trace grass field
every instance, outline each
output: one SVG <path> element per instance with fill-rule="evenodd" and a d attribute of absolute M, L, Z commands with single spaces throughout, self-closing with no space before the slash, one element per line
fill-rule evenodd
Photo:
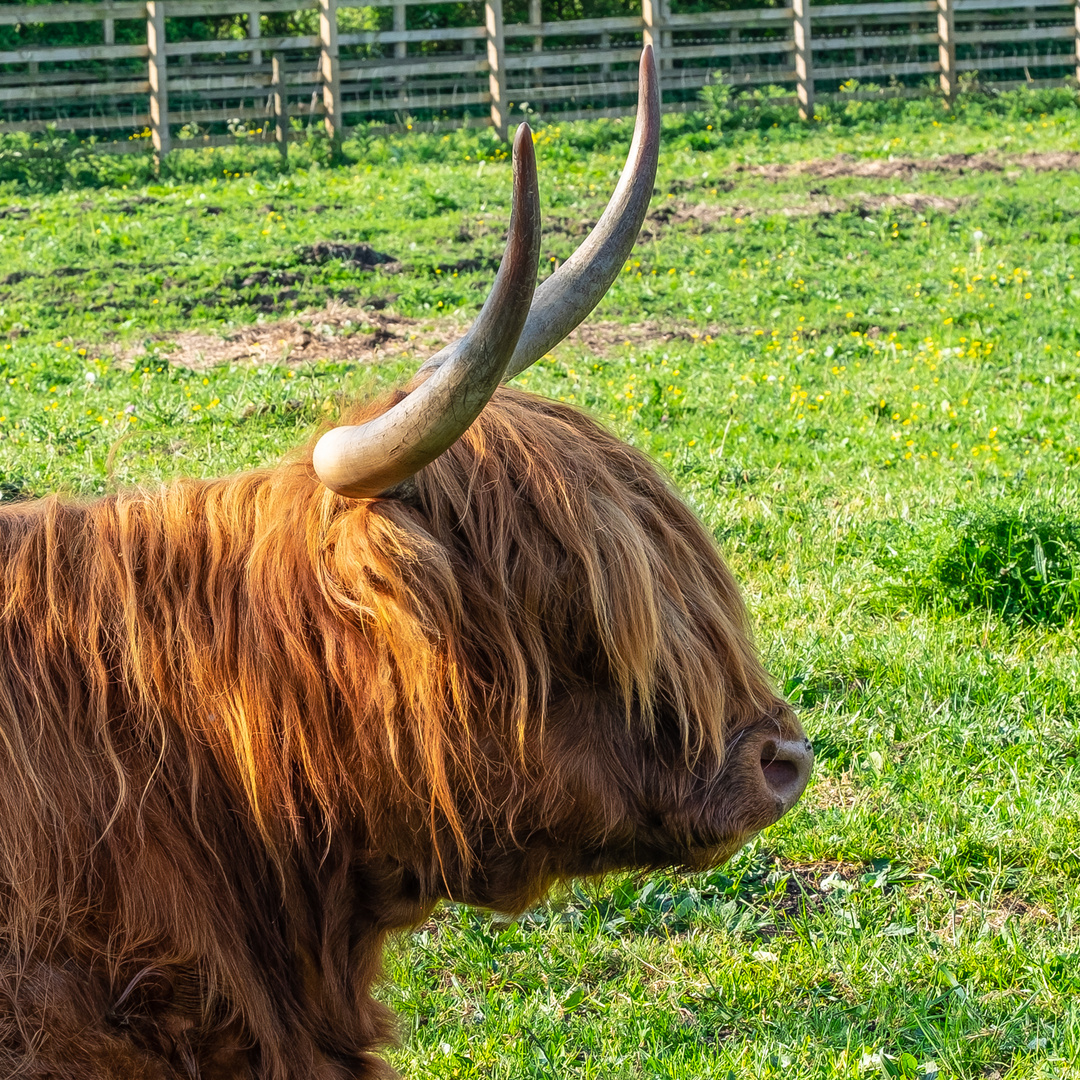
<path fill-rule="evenodd" d="M 857 101 L 807 130 L 786 116 L 710 129 L 707 116 L 669 118 L 653 210 L 634 257 L 586 328 L 519 380 L 531 389 L 583 405 L 663 464 L 715 534 L 744 588 L 769 670 L 798 706 L 819 760 L 803 803 L 719 872 L 620 879 L 577 885 L 514 922 L 449 907 L 392 953 L 384 996 L 404 1019 L 396 1066 L 413 1078 L 1080 1077 L 1080 147 L 1080 108 L 1066 92 L 967 102 L 953 115 L 925 102 L 862 116 Z M 395 380 L 471 318 L 487 290 L 507 226 L 510 169 L 490 137 L 474 131 L 347 144 L 355 163 L 330 168 L 316 143 L 283 176 L 270 149 L 179 155 L 157 182 L 134 160 L 17 167 L 0 152 L 0 493 L 11 499 L 61 490 L 84 496 L 185 473 L 208 475 L 274 460 L 354 392 Z M 567 256 L 602 207 L 626 150 L 628 123 L 545 126 L 536 136 L 546 225 L 544 268 Z"/>

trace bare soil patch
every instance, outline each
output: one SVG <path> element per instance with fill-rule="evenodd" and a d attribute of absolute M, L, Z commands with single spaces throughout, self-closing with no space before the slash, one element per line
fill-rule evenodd
<path fill-rule="evenodd" d="M 969 933 L 976 932 L 983 927 L 999 931 L 1011 919 L 1030 920 L 1049 926 L 1058 926 L 1058 919 L 1042 904 L 1029 904 L 1018 896 L 1003 895 L 998 897 L 993 905 L 969 899 L 958 901 L 944 923 L 935 931 L 937 936 L 955 945 L 965 928 Z"/>
<path fill-rule="evenodd" d="M 375 250 L 370 244 L 327 241 L 320 241 L 300 249 L 299 256 L 301 263 L 319 265 L 332 260 L 339 260 L 353 266 L 368 269 L 378 266 L 388 273 L 391 267 L 400 268 L 400 264 L 395 256 Z"/>
<path fill-rule="evenodd" d="M 823 774 L 817 777 L 811 791 L 807 793 L 808 804 L 819 810 L 837 809 L 843 811 L 851 811 L 856 807 L 860 792 L 850 771 L 846 771 L 838 777 Z"/>
<path fill-rule="evenodd" d="M 408 353 L 421 361 L 464 333 L 468 323 L 459 318 L 415 319 L 369 308 L 357 308 L 333 302 L 323 309 L 303 312 L 293 318 L 241 327 L 225 335 L 196 331 L 157 335 L 149 341 L 153 353 L 167 356 L 170 363 L 200 371 L 223 363 L 276 364 L 294 365 L 328 360 L 376 363 Z M 629 347 L 652 347 L 676 340 L 690 340 L 726 331 L 720 326 L 691 328 L 651 321 L 628 324 L 590 320 L 570 334 L 564 344 L 580 347 L 599 358 Z M 98 356 L 111 352 L 122 363 L 135 364 L 148 354 L 147 344 L 118 350 L 96 346 Z"/>
<path fill-rule="evenodd" d="M 583 348 L 591 354 L 599 358 L 610 355 L 624 348 L 645 347 L 654 347 L 674 341 L 689 341 L 733 331 L 718 325 L 706 327 L 691 327 L 651 320 L 628 324 L 599 320 L 587 321 L 570 334 L 563 343 Z"/>
<path fill-rule="evenodd" d="M 457 320 L 418 320 L 366 308 L 357 308 L 331 302 L 324 310 L 302 312 L 293 318 L 243 327 L 223 336 L 209 332 L 187 331 L 154 337 L 150 343 L 156 353 L 167 355 L 169 362 L 200 371 L 223 363 L 278 364 L 297 365 L 316 361 L 339 360 L 376 362 L 406 353 L 427 356 L 460 335 L 464 328 Z M 142 345 L 115 353 L 120 362 L 135 363 L 147 354 L 148 348 Z"/>
<path fill-rule="evenodd" d="M 954 212 L 971 200 L 964 197 L 955 198 L 911 192 L 894 194 L 859 193 L 841 198 L 821 194 L 784 207 L 764 207 L 747 204 L 725 205 L 695 204 L 680 198 L 670 198 L 651 212 L 643 228 L 645 235 L 656 235 L 662 228 L 688 224 L 695 233 L 710 231 L 725 222 L 731 225 L 738 219 L 779 214 L 786 217 L 831 217 L 841 213 L 855 213 L 864 218 L 885 210 L 906 210 L 919 214 L 933 211 L 949 213 Z"/>
<path fill-rule="evenodd" d="M 1036 152 L 1007 156 L 987 153 L 949 154 L 927 159 L 896 158 L 888 159 L 859 159 L 849 155 L 840 155 L 831 159 L 759 165 L 738 165 L 732 171 L 774 180 L 809 176 L 823 179 L 847 177 L 883 179 L 912 177 L 920 173 L 937 173 L 1002 172 L 1029 169 L 1039 172 L 1070 170 L 1080 170 L 1080 153 L 1068 151 L 1054 152 Z"/>

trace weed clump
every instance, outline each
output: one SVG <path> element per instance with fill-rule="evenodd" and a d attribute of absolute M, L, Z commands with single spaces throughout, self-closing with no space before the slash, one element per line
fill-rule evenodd
<path fill-rule="evenodd" d="M 940 595 L 960 610 L 984 609 L 996 613 L 1007 620 L 1030 625 L 1059 625 L 1080 614 L 1080 523 L 1048 508 L 998 505 L 963 511 L 954 516 L 940 539 L 926 569 L 923 590 Z"/>

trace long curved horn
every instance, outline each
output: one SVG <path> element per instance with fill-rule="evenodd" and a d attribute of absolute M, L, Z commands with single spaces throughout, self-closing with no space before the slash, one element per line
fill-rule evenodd
<path fill-rule="evenodd" d="M 483 308 L 465 336 L 441 353 L 445 361 L 430 375 L 422 368 L 408 386 L 409 395 L 381 416 L 361 425 L 335 428 L 325 434 L 314 447 L 313 466 L 321 481 L 335 492 L 353 498 L 375 497 L 397 486 L 438 457 L 470 427 L 500 383 L 527 318 L 536 284 L 541 232 L 536 166 L 530 127 L 523 123 L 517 129 L 513 150 L 513 204 L 508 238 L 500 269 Z"/>
<path fill-rule="evenodd" d="M 640 58 L 638 110 L 632 144 L 618 184 L 600 220 L 579 248 L 537 288 L 532 308 L 504 377 L 506 381 L 520 373 L 564 339 L 597 305 L 620 272 L 635 243 L 651 199 L 659 153 L 660 129 L 660 87 L 652 46 L 646 45 Z"/>
<path fill-rule="evenodd" d="M 660 128 L 660 89 L 652 46 L 645 45 L 640 59 L 638 111 L 632 143 L 620 180 L 601 218 L 577 250 L 536 289 L 533 305 L 503 379 L 511 380 L 565 338 L 597 305 L 619 273 L 633 247 L 651 199 L 659 152 Z M 455 346 L 448 346 L 428 359 L 417 374 L 425 374 L 442 368 Z"/>

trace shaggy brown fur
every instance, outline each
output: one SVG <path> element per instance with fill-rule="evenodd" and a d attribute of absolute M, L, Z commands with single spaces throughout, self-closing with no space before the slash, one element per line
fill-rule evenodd
<path fill-rule="evenodd" d="M 737 589 L 704 531 L 647 460 L 571 409 L 504 388 L 459 443 L 417 476 L 410 499 L 344 500 L 317 484 L 308 452 L 277 469 L 76 503 L 53 498 L 0 512 L 0 1074 L 37 1080 L 338 1080 L 392 1075 L 373 1052 L 392 1037 L 391 1017 L 370 995 L 387 933 L 422 921 L 440 896 L 520 910 L 558 878 L 621 866 L 716 862 L 777 814 L 759 803 L 724 750 L 752 728 L 791 725 L 751 649 Z"/>

